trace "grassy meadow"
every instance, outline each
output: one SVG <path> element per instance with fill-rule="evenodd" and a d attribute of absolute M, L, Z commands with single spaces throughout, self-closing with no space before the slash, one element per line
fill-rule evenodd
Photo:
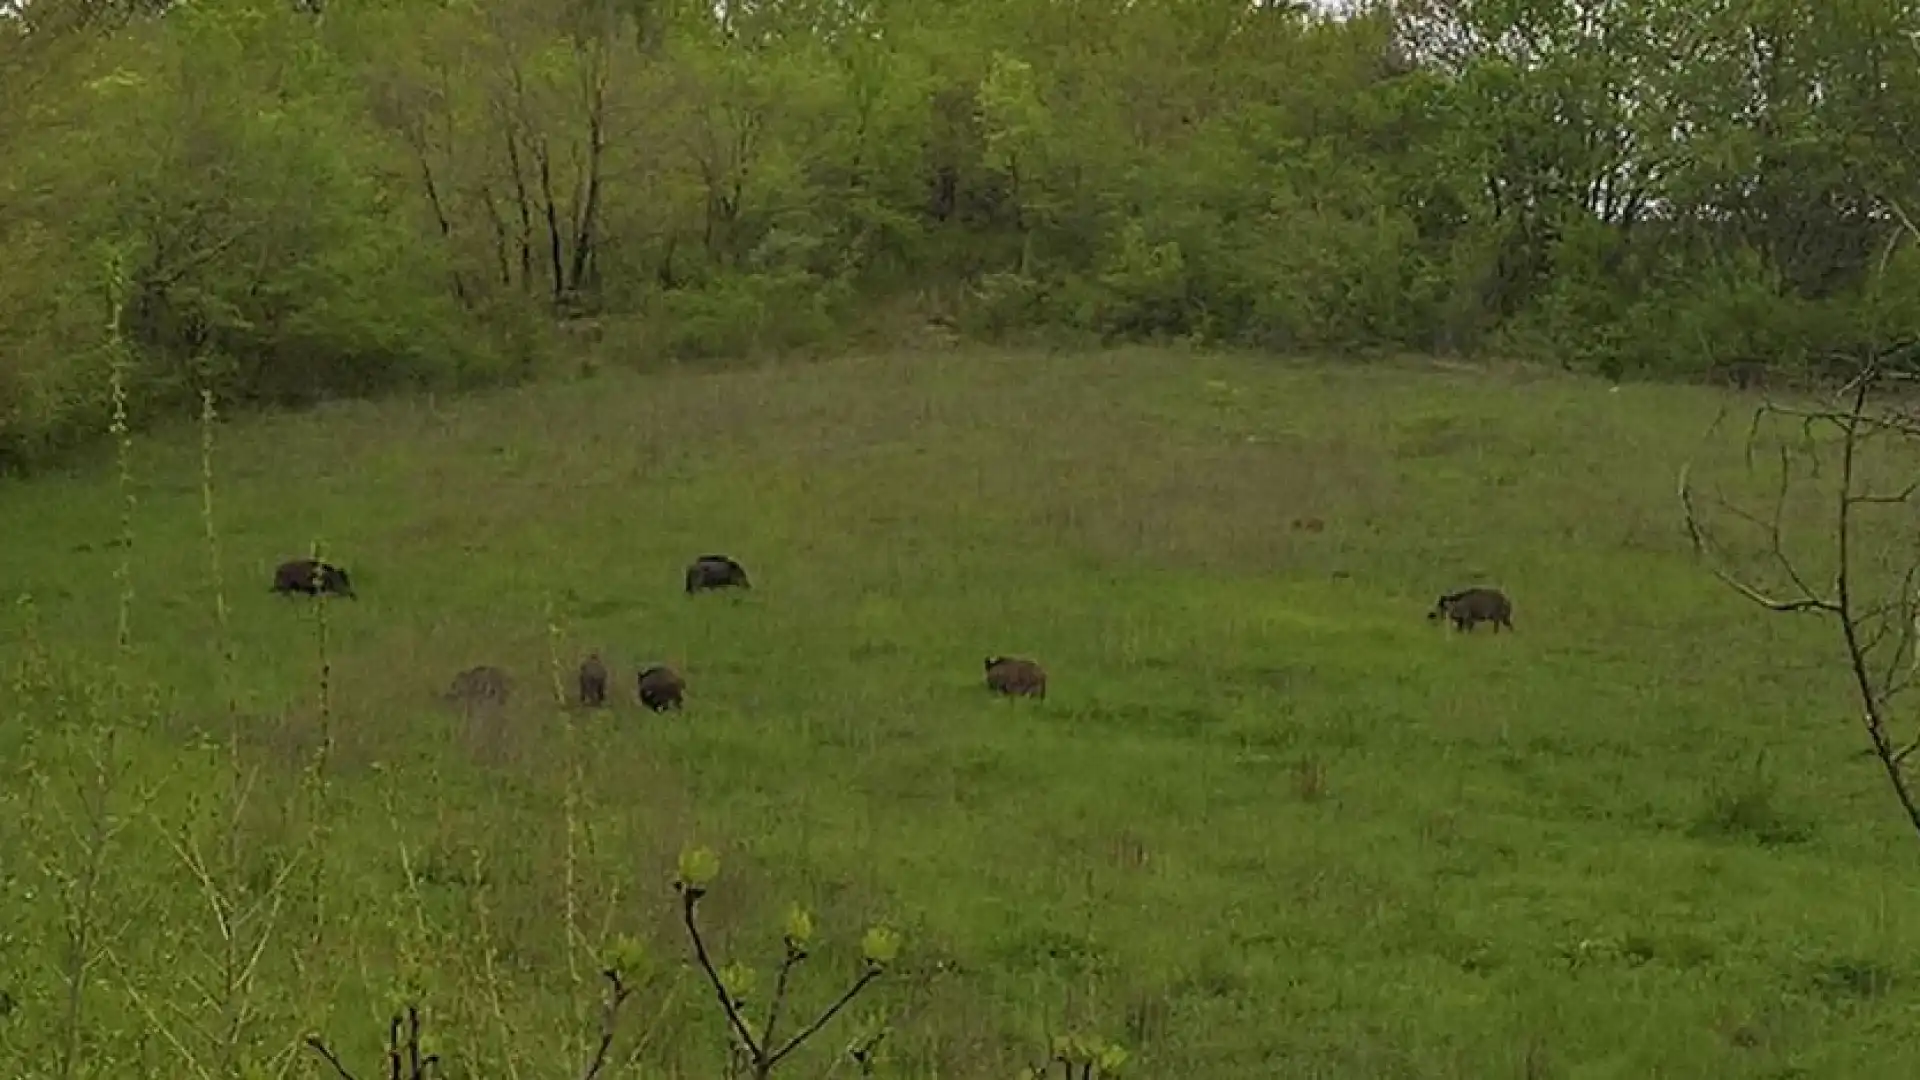
<path fill-rule="evenodd" d="M 798 976 L 801 1013 L 826 1002 L 857 972 L 860 932 L 879 921 L 904 935 L 897 966 L 792 1062 L 794 1075 L 855 1075 L 841 1050 L 881 1013 L 892 1023 L 881 1076 L 1010 1077 L 1065 1029 L 1097 1033 L 1131 1050 L 1130 1074 L 1157 1077 L 1894 1077 L 1920 1070 L 1911 1024 L 1920 994 L 1920 860 L 1860 734 L 1829 625 L 1758 612 L 1703 572 L 1681 530 L 1673 479 L 1731 393 L 1427 364 L 1336 365 L 1141 349 L 1080 356 L 951 351 L 710 373 L 614 374 L 465 398 L 342 405 L 212 428 L 213 579 L 199 428 L 131 440 L 131 547 L 117 544 L 126 505 L 111 459 L 0 487 L 0 591 L 32 599 L 5 609 L 0 876 L 0 1054 L 35 1075 L 102 1076 L 336 1075 L 298 1039 L 314 1030 L 362 1076 L 375 1074 L 392 1004 L 417 999 L 450 1078 L 579 1076 L 601 1019 L 595 956 L 615 933 L 645 946 L 605 1077 L 720 1077 L 726 1029 L 688 949 L 669 881 L 683 847 L 710 846 L 724 864 L 704 915 L 723 957 L 758 962 L 764 1003 L 789 904 L 814 910 L 824 945 Z M 271 567 L 318 539 L 353 575 L 360 599 L 317 604 L 268 594 Z M 1423 618 L 1439 593 L 1479 582 L 1510 592 L 1517 633 L 1456 635 Z M 435 700 L 456 671 L 500 663 L 518 682 L 504 716 L 464 715 Z M 616 666 L 616 705 L 598 713 L 557 710 L 552 685 L 591 647 Z M 1045 702 L 994 700 L 979 683 L 983 656 L 1033 655 L 1052 677 Z M 683 596 L 682 567 L 708 550 L 740 558 L 756 584 L 745 594 Z M 687 709 L 657 717 L 633 703 L 635 667 L 656 660 L 687 673 Z M 1708 444 L 1703 473 L 1735 467 L 1737 432 Z M 112 679 L 123 592 L 129 642 Z"/>

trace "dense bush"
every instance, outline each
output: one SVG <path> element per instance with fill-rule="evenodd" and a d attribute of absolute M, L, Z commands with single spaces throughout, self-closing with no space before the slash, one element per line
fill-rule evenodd
<path fill-rule="evenodd" d="M 1615 372 L 1687 374 L 1738 361 L 1797 367 L 1909 337 L 1919 321 L 1904 252 L 1875 286 L 1899 213 L 1920 203 L 1898 119 L 1920 94 L 1911 6 L 1621 3 L 1592 18 L 1552 5 L 1412 0 L 1343 17 L 1242 0 L 748 5 L 717 21 L 709 6 L 648 0 L 519 0 L 504 4 L 289 1 L 33 0 L 0 33 L 0 459 L 18 465 L 102 430 L 103 267 L 124 262 L 140 414 L 190 405 L 209 380 L 230 400 L 272 403 L 524 378 L 552 353 L 554 315 L 621 315 L 643 330 L 613 343 L 611 359 L 700 358 L 832 343 L 911 296 L 965 296 L 966 311 L 938 311 L 975 335 L 1176 338 L 1282 350 L 1495 349 Z"/>

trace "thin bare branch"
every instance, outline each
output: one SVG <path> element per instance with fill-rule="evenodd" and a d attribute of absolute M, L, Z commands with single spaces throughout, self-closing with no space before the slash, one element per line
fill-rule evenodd
<path fill-rule="evenodd" d="M 109 950 L 107 954 L 108 960 L 121 972 L 121 989 L 171 1047 L 195 1076 L 210 1080 L 211 1075 L 171 1027 L 164 1022 L 144 995 L 139 992 L 124 963 L 116 952 Z"/>
<path fill-rule="evenodd" d="M 682 888 L 683 921 L 695 949 L 697 961 L 707 976 L 734 1031 L 754 1059 L 758 1061 L 763 1055 L 759 1043 L 754 1039 L 711 959 L 697 925 L 696 906 L 704 891 L 695 887 Z"/>
<path fill-rule="evenodd" d="M 841 997 L 812 1023 L 785 1043 L 780 1050 L 767 1059 L 768 1067 L 776 1064 L 797 1049 L 822 1028 L 843 1009 L 870 983 L 881 974 L 881 968 L 869 966 Z"/>
<path fill-rule="evenodd" d="M 1889 198 L 1884 200 L 1888 208 L 1898 220 L 1903 230 L 1910 236 L 1916 239 L 1920 239 L 1920 228 L 1916 228 L 1915 223 L 1902 207 L 1898 200 Z M 1920 41 L 1915 41 L 1916 48 L 1920 48 Z"/>
<path fill-rule="evenodd" d="M 767 1019 L 763 1029 L 763 1037 L 771 1044 L 775 1038 L 776 1029 L 792 972 L 795 966 L 807 957 L 807 952 L 789 939 L 784 957 L 777 976 L 774 992 L 770 1001 Z"/>
<path fill-rule="evenodd" d="M 632 992 L 625 984 L 617 970 L 609 969 L 603 973 L 609 984 L 606 1001 L 603 1007 L 601 1029 L 595 1052 L 582 1075 L 582 1080 L 596 1080 L 608 1060 L 609 1051 L 613 1042 L 619 1010 Z"/>
<path fill-rule="evenodd" d="M 1917 737 L 1894 755 L 1896 764 L 1903 764 L 1907 757 L 1914 753 L 1916 749 L 1920 749 L 1920 737 Z"/>
<path fill-rule="evenodd" d="M 387 1070 L 390 1080 L 429 1080 L 441 1060 L 438 1054 L 421 1054 L 421 1022 L 418 1007 L 410 1003 L 403 1014 L 397 1014 L 390 1019 L 387 1040 Z M 330 1066 L 339 1080 L 357 1080 L 336 1053 L 317 1035 L 307 1035 L 304 1042 Z M 402 1038 L 403 1023 L 407 1027 L 406 1036 Z"/>
<path fill-rule="evenodd" d="M 1762 406 L 1763 413 L 1799 419 L 1804 442 L 1796 458 L 1809 466 L 1805 479 L 1821 481 L 1822 447 L 1813 435 L 1817 426 L 1831 427 L 1837 434 L 1838 477 L 1833 480 L 1830 525 L 1834 551 L 1833 588 L 1829 595 L 1809 586 L 1803 564 L 1789 554 L 1783 540 L 1786 504 L 1796 482 L 1794 451 L 1780 446 L 1780 470 L 1767 515 L 1727 507 L 1729 514 L 1764 531 L 1770 559 L 1798 595 L 1773 596 L 1722 567 L 1693 495 L 1690 466 L 1679 471 L 1679 494 L 1686 527 L 1695 550 L 1718 580 L 1754 603 L 1775 612 L 1812 611 L 1835 616 L 1871 747 L 1912 827 L 1920 833 L 1920 811 L 1904 770 L 1905 761 L 1920 747 L 1920 737 L 1897 748 L 1886 727 L 1887 706 L 1910 685 L 1920 664 L 1913 647 L 1920 630 L 1915 619 L 1920 562 L 1910 563 L 1885 598 L 1868 603 L 1859 595 L 1861 566 L 1856 557 L 1861 525 L 1860 512 L 1870 507 L 1904 505 L 1920 492 L 1920 481 L 1892 494 L 1865 490 L 1861 476 L 1862 451 L 1869 440 L 1879 436 L 1920 437 L 1920 422 L 1870 406 L 1871 394 L 1883 375 L 1884 353 L 1863 358 L 1855 375 L 1833 396 L 1837 407 L 1814 409 Z M 1750 430 L 1745 456 L 1751 469 L 1758 422 Z"/>
<path fill-rule="evenodd" d="M 323 1059 L 334 1071 L 339 1080 L 358 1080 L 318 1035 L 309 1035 L 304 1043 Z"/>
<path fill-rule="evenodd" d="M 1832 613 L 1838 610 L 1832 602 L 1805 590 L 1801 596 L 1785 598 L 1768 595 L 1752 585 L 1735 577 L 1716 562 L 1713 544 L 1703 525 L 1694 503 L 1689 464 L 1681 469 L 1678 496 L 1684 511 L 1683 522 L 1695 552 L 1707 562 L 1709 572 L 1724 584 L 1757 605 L 1778 612 L 1822 611 Z"/>
<path fill-rule="evenodd" d="M 1890 494 L 1860 493 L 1843 495 L 1852 505 L 1892 505 L 1904 503 L 1910 500 L 1916 492 L 1920 492 L 1920 481 L 1916 481 L 1896 493 Z"/>

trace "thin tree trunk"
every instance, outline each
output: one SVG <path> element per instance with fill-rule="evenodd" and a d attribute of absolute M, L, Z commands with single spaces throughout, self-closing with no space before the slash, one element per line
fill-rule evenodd
<path fill-rule="evenodd" d="M 494 231 L 496 261 L 502 287 L 511 287 L 512 280 L 509 250 L 510 242 L 505 220 L 501 215 L 489 186 L 482 184 L 479 193 Z"/>
<path fill-rule="evenodd" d="M 534 228 L 530 194 L 526 185 L 518 142 L 510 125 L 505 132 L 506 147 L 510 168 L 512 172 L 520 226 L 518 241 L 521 275 L 520 284 L 523 289 L 531 289 L 533 260 L 532 241 Z"/>
<path fill-rule="evenodd" d="M 601 173 L 605 142 L 605 117 L 606 71 L 602 60 L 596 62 L 589 80 L 588 97 L 588 148 L 583 195 L 580 201 L 575 228 L 569 286 L 577 291 L 585 285 L 594 258 L 602 178 Z"/>
<path fill-rule="evenodd" d="M 424 130 L 409 130 L 407 136 L 417 159 L 426 196 L 441 235 L 450 248 L 453 229 L 450 219 L 444 208 L 430 159 Z M 461 273 L 456 265 L 450 272 L 452 286 L 456 297 L 464 306 L 469 298 Z"/>
<path fill-rule="evenodd" d="M 544 215 L 547 226 L 552 298 L 556 304 L 563 300 L 566 284 L 565 274 L 564 241 L 559 212 L 553 191 L 550 148 L 543 137 L 533 146 L 544 207 Z"/>

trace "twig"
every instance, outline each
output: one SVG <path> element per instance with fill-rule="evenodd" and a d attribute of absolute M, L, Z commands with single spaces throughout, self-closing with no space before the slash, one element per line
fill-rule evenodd
<path fill-rule="evenodd" d="M 776 979 L 776 984 L 769 1007 L 767 1020 L 763 1029 L 763 1037 L 770 1045 L 775 1037 L 775 1031 L 785 997 L 790 976 L 795 966 L 807 957 L 805 949 L 789 940 L 786 947 L 786 953 Z"/>
<path fill-rule="evenodd" d="M 880 1043 L 889 1035 L 887 1029 L 881 1028 L 848 1048 L 848 1053 L 862 1076 L 872 1076 L 875 1056 Z"/>
<path fill-rule="evenodd" d="M 386 1057 L 389 1080 L 428 1080 L 434 1068 L 440 1064 L 439 1054 L 421 1055 L 421 1025 L 418 1007 L 409 1003 L 404 1014 L 395 1014 L 389 1023 Z M 305 1036 L 304 1043 L 330 1065 L 339 1080 L 357 1080 L 336 1053 L 316 1034 Z M 407 1026 L 407 1036 L 403 1044 L 401 1037 L 403 1021 Z M 405 1067 L 403 1072 L 403 1051 Z"/>
<path fill-rule="evenodd" d="M 681 888 L 683 920 L 694 946 L 697 960 L 714 988 L 718 1000 L 732 1027 L 756 1062 L 764 1056 L 759 1044 L 752 1036 L 711 960 L 698 926 L 695 914 L 696 906 L 705 890 L 692 886 L 686 886 Z"/>
<path fill-rule="evenodd" d="M 870 983 L 880 975 L 882 969 L 870 965 L 866 970 L 833 1005 L 826 1010 L 810 1025 L 792 1038 L 766 1061 L 769 1068 L 787 1056 L 820 1030 Z"/>
<path fill-rule="evenodd" d="M 334 1071 L 341 1080 L 357 1080 L 354 1074 L 350 1072 L 337 1056 L 318 1035 L 310 1035 L 305 1038 L 305 1044 L 317 1053 Z"/>
<path fill-rule="evenodd" d="M 1753 602 L 1772 611 L 1785 613 L 1815 611 L 1838 614 L 1839 609 L 1833 602 L 1808 592 L 1800 597 L 1784 599 L 1769 595 L 1735 577 L 1713 561 L 1712 543 L 1700 523 L 1700 517 L 1694 506 L 1689 476 L 1690 464 L 1681 469 L 1678 495 L 1684 511 L 1684 523 L 1696 554 L 1709 560 L 1708 570 L 1720 581 Z M 1740 514 L 1751 521 L 1751 515 Z"/>
<path fill-rule="evenodd" d="M 123 991 L 141 1013 L 145 1015 L 149 1023 L 174 1050 L 196 1076 L 210 1079 L 210 1075 L 172 1028 L 164 1022 L 147 999 L 136 987 L 126 966 L 115 951 L 108 949 L 107 958 L 119 971 Z"/>
<path fill-rule="evenodd" d="M 609 969 L 603 972 L 609 983 L 608 995 L 603 1010 L 600 1037 L 594 1054 L 582 1076 L 582 1080 L 596 1080 L 606 1062 L 614 1038 L 615 1026 L 619 1009 L 633 991 L 624 984 L 617 969 Z"/>

